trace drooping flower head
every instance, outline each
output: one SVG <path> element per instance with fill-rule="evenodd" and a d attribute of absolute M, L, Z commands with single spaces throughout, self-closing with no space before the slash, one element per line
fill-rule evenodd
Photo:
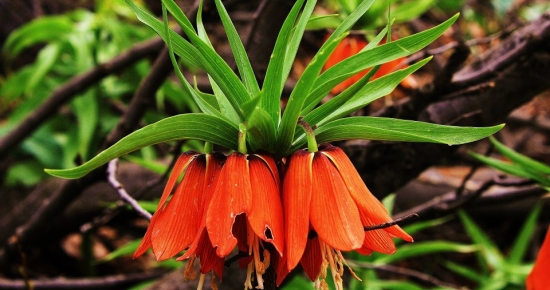
<path fill-rule="evenodd" d="M 151 246 L 157 260 L 164 260 L 187 250 L 178 260 L 192 258 L 189 263 L 190 268 L 195 258 L 200 258 L 200 270 L 203 274 L 213 270 L 220 278 L 222 274 L 224 258 L 230 254 L 238 244 L 240 252 L 246 252 L 252 259 L 245 260 L 249 270 L 248 278 L 255 270 L 257 283 L 261 287 L 262 283 L 261 276 L 269 265 L 270 253 L 263 243 L 270 243 L 278 254 L 282 256 L 284 245 L 282 208 L 280 194 L 280 179 L 274 159 L 270 155 L 232 153 L 227 158 L 221 154 L 207 155 L 186 151 L 177 161 L 161 198 L 158 208 L 140 245 L 133 256 L 140 256 Z M 184 174 L 171 199 L 167 201 L 178 179 Z M 246 286 L 253 287 L 249 279 Z"/>
<path fill-rule="evenodd" d="M 286 248 L 285 253 L 288 270 L 292 270 L 300 262 L 311 280 L 316 280 L 322 272 L 326 273 L 323 267 L 330 266 L 335 282 L 341 286 L 340 270 L 338 264 L 342 265 L 343 259 L 341 252 L 355 250 L 366 255 L 374 251 L 391 254 L 396 251 L 392 238 L 398 237 L 407 241 L 412 241 L 411 237 L 396 225 L 387 228 L 364 232 L 366 227 L 389 222 L 391 218 L 383 206 L 366 187 L 351 162 L 340 148 L 324 143 L 316 153 L 298 149 L 290 158 L 284 180 L 283 189 L 283 202 L 286 230 Z"/>

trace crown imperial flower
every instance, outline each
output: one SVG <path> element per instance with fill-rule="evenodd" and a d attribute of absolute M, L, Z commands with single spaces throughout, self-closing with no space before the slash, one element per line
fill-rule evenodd
<path fill-rule="evenodd" d="M 356 250 L 365 254 L 375 251 L 391 254 L 396 251 L 391 237 L 398 237 L 412 243 L 412 238 L 397 225 L 382 229 L 364 232 L 366 227 L 389 222 L 391 218 L 383 206 L 366 187 L 351 162 L 340 148 L 324 143 L 316 153 L 298 149 L 290 158 L 283 185 L 283 206 L 285 214 L 286 238 L 286 248 L 285 253 L 288 271 L 292 270 L 300 262 L 310 278 L 314 281 L 323 272 L 322 265 L 329 265 L 336 281 L 341 281 L 337 261 L 344 262 L 340 251 Z"/>

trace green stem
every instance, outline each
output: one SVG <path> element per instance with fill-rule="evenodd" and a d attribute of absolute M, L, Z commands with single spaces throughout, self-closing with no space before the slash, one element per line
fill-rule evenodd
<path fill-rule="evenodd" d="M 317 152 L 318 150 L 317 142 L 316 141 L 314 131 L 310 125 L 305 121 L 303 119 L 299 119 L 297 124 L 303 128 L 305 132 L 308 145 L 308 151 L 311 152 Z"/>
<path fill-rule="evenodd" d="M 238 143 L 238 151 L 243 154 L 247 154 L 246 137 L 247 131 L 246 124 L 244 123 L 240 123 L 242 124 L 239 124 Z"/>
<path fill-rule="evenodd" d="M 213 151 L 213 144 L 210 142 L 205 142 L 204 146 L 204 150 L 203 148 L 205 154 L 211 154 Z"/>

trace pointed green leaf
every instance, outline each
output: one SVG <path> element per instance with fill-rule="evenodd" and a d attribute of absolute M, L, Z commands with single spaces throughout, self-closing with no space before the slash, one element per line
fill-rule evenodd
<path fill-rule="evenodd" d="M 219 118 L 213 116 L 202 114 L 183 114 L 163 119 L 160 121 L 142 128 L 125 137 L 84 164 L 75 168 L 64 170 L 45 169 L 45 171 L 51 175 L 59 177 L 73 179 L 82 177 L 94 169 L 108 162 L 113 159 L 146 146 L 169 141 L 187 139 L 195 139 L 213 143 L 228 148 L 233 149 L 237 148 L 237 143 L 238 129 L 233 125 Z"/>
<path fill-rule="evenodd" d="M 530 158 L 517 152 L 506 146 L 494 138 L 492 136 L 490 139 L 491 142 L 500 153 L 508 158 L 513 162 L 523 167 L 527 170 L 535 173 L 550 174 L 550 167 L 545 164 Z"/>
<path fill-rule="evenodd" d="M 346 116 L 355 111 L 382 97 L 391 93 L 403 79 L 417 70 L 431 60 L 431 56 L 419 62 L 404 69 L 399 70 L 370 82 L 360 88 L 354 96 L 347 95 L 345 91 L 340 94 L 326 103 L 320 106 L 305 116 L 304 120 L 310 124 L 319 126 L 333 120 Z"/>
<path fill-rule="evenodd" d="M 190 23 L 186 16 L 173 0 L 162 0 L 163 3 L 181 27 L 184 32 L 196 48 L 200 52 L 198 56 L 206 72 L 212 77 L 222 90 L 237 113 L 242 117 L 242 112 L 240 106 L 251 98 L 249 93 L 241 81 L 229 66 L 213 48 L 198 35 L 194 29 L 190 27 Z"/>
<path fill-rule="evenodd" d="M 361 116 L 345 118 L 330 122 L 320 127 L 315 131 L 317 140 L 319 143 L 353 139 L 379 140 L 394 141 L 438 143 L 452 145 L 462 144 L 472 142 L 486 137 L 493 134 L 502 128 L 505 125 L 500 125 L 489 127 L 463 127 L 442 125 L 408 120 L 403 120 L 390 118 L 370 117 Z"/>
<path fill-rule="evenodd" d="M 240 114 L 240 104 L 246 102 L 250 97 L 244 86 L 232 70 L 215 51 L 199 38 L 195 31 L 186 23 L 190 22 L 173 1 L 165 0 L 163 2 L 187 35 L 193 42 L 194 46 L 184 39 L 179 35 L 171 30 L 169 34 L 174 46 L 174 52 L 179 55 L 185 62 L 198 67 L 204 70 L 213 77 L 224 92 L 228 97 L 235 110 Z M 138 19 L 153 29 L 167 42 L 167 35 L 164 29 L 164 25 L 158 20 L 138 7 L 129 0 L 124 0 L 135 13 Z"/>
<path fill-rule="evenodd" d="M 532 240 L 534 231 L 536 227 L 537 220 L 541 212 L 543 203 L 539 202 L 535 206 L 530 213 L 517 236 L 507 259 L 507 263 L 514 265 L 519 265 L 522 261 L 529 246 Z"/>
<path fill-rule="evenodd" d="M 172 41 L 172 37 L 169 32 L 171 31 L 168 26 L 167 11 L 165 6 L 163 4 L 163 14 L 164 30 L 166 34 L 166 42 L 168 47 L 170 59 L 175 70 L 175 72 L 183 87 L 184 97 L 189 98 L 195 102 L 202 112 L 206 114 L 211 115 L 218 117 L 222 119 L 226 119 L 226 115 L 222 114 L 220 110 L 219 105 L 215 100 L 210 100 L 209 98 L 205 98 L 196 88 L 196 94 L 193 90 L 188 82 L 183 75 L 175 58 L 174 53 L 174 42 Z M 238 119 L 233 121 L 238 124 Z"/>
<path fill-rule="evenodd" d="M 550 179 L 546 177 L 539 174 L 536 174 L 532 172 L 527 170 L 523 167 L 519 165 L 492 158 L 472 152 L 469 154 L 476 159 L 496 169 L 504 172 L 510 174 L 529 179 L 532 179 L 544 186 L 550 186 Z"/>
<path fill-rule="evenodd" d="M 62 16 L 49 16 L 36 19 L 13 31 L 6 40 L 2 48 L 3 53 L 7 58 L 9 60 L 15 57 L 24 49 L 36 44 L 43 42 L 57 41 L 64 36 L 74 31 L 74 26 L 69 17 L 64 15 Z"/>
<path fill-rule="evenodd" d="M 242 80 L 244 84 L 251 96 L 257 95 L 260 90 L 249 59 L 243 44 L 225 8 L 220 0 L 214 0 L 223 25 L 227 34 L 228 40 L 233 52 L 234 57 Z"/>
<path fill-rule="evenodd" d="M 212 76 L 208 74 L 208 78 L 209 80 L 221 114 L 223 115 L 236 124 L 239 124 L 241 121 L 239 114 L 235 110 L 226 96 L 218 85 L 212 77 Z M 203 40 L 208 45 L 213 48 L 213 46 L 210 41 L 205 30 L 202 19 L 202 7 L 203 1 L 200 1 L 199 7 L 197 13 L 197 29 L 199 38 Z"/>
<path fill-rule="evenodd" d="M 263 99 L 260 106 L 269 114 L 273 124 L 277 126 L 279 122 L 280 108 L 280 99 L 285 80 L 283 76 L 283 71 L 286 59 L 286 52 L 288 43 L 297 17 L 303 4 L 304 0 L 297 0 L 282 26 L 276 41 L 267 69 L 264 82 L 262 87 Z"/>
<path fill-rule="evenodd" d="M 463 210 L 459 210 L 458 214 L 464 226 L 466 231 L 475 244 L 480 248 L 478 254 L 480 262 L 493 269 L 500 269 L 504 263 L 504 258 L 500 252 L 498 248 L 482 230 Z"/>
<path fill-rule="evenodd" d="M 459 16 L 457 14 L 446 21 L 435 27 L 407 37 L 378 46 L 374 48 L 357 54 L 346 59 L 335 65 L 323 73 L 316 81 L 314 87 L 316 88 L 308 96 L 306 103 L 319 103 L 326 94 L 334 87 L 346 79 L 370 67 L 398 59 L 414 53 L 423 48 L 435 40 L 453 24 Z"/>
<path fill-rule="evenodd" d="M 485 275 L 479 273 L 479 270 L 474 270 L 464 266 L 448 261 L 447 260 L 444 264 L 445 267 L 456 273 L 473 281 L 480 283 L 488 279 Z"/>
<path fill-rule="evenodd" d="M 303 109 L 304 104 L 310 104 L 308 96 L 317 83 L 317 78 L 325 63 L 340 41 L 345 37 L 347 32 L 351 27 L 368 9 L 374 1 L 363 1 L 342 23 L 329 37 L 308 65 L 296 85 L 290 97 L 278 131 L 277 138 L 278 143 L 277 148 L 283 152 L 287 151 L 291 144 L 294 137 L 297 122 Z"/>
<path fill-rule="evenodd" d="M 387 255 L 381 256 L 375 260 L 374 264 L 380 265 L 395 262 L 413 257 L 430 254 L 445 252 L 470 253 L 476 251 L 477 247 L 473 245 L 468 245 L 445 241 L 431 241 L 429 242 L 419 242 L 412 244 L 407 244 L 400 247 L 397 252 L 391 255 Z"/>

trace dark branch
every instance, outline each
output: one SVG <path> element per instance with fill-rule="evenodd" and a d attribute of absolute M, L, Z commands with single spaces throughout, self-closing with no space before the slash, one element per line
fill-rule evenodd
<path fill-rule="evenodd" d="M 68 278 L 62 277 L 58 278 L 29 280 L 30 281 L 5 279 L 0 277 L 0 289 L 28 289 L 28 285 L 32 285 L 32 289 L 39 289 L 43 290 L 48 289 L 84 289 L 88 290 L 97 289 L 122 289 L 130 285 L 144 281 L 154 279 L 166 274 L 166 271 L 156 271 L 149 273 L 141 273 L 121 275 L 116 275 L 94 278 Z"/>

